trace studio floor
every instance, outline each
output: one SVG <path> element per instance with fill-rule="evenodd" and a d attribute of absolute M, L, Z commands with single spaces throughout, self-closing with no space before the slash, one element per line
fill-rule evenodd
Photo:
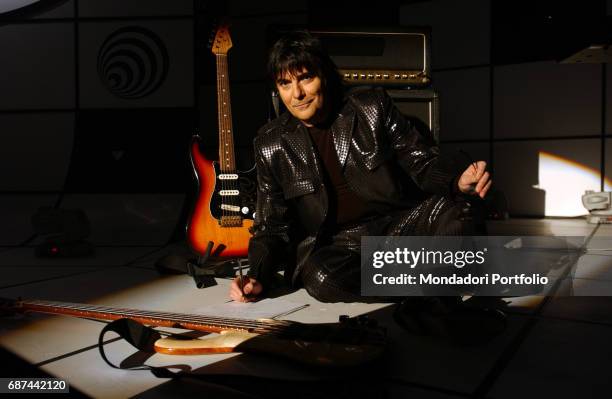
<path fill-rule="evenodd" d="M 582 219 L 512 219 L 488 223 L 491 235 L 529 235 L 586 236 L 586 250 L 576 265 L 573 296 L 537 296 L 506 298 L 503 305 L 509 326 L 504 333 L 481 345 L 463 346 L 430 337 L 410 334 L 393 322 L 391 304 L 328 304 L 316 302 L 303 289 L 286 295 L 281 299 L 309 306 L 280 318 L 308 323 L 336 322 L 340 315 L 368 315 L 388 329 L 389 347 L 383 358 L 370 366 L 346 370 L 314 368 L 263 355 L 247 354 L 219 354 L 200 356 L 175 356 L 156 354 L 144 362 L 150 365 L 180 365 L 203 377 L 178 381 L 154 376 L 149 370 L 114 370 L 103 361 L 97 347 L 98 336 L 105 322 L 71 317 L 34 314 L 0 317 L 0 346 L 18 358 L 48 374 L 68 381 L 74 393 L 96 398 L 133 397 L 281 397 L 326 397 L 326 393 L 335 397 L 429 398 L 482 397 L 492 398 L 545 397 L 563 398 L 608 396 L 611 391 L 610 364 L 612 357 L 612 305 L 612 296 L 612 225 L 589 225 Z M 208 305 L 220 305 L 227 302 L 229 279 L 217 279 L 217 285 L 202 289 L 196 287 L 192 278 L 186 275 L 160 275 L 154 267 L 155 260 L 182 250 L 180 246 L 172 245 L 164 247 L 97 247 L 95 256 L 81 259 L 36 259 L 32 247 L 0 247 L 0 297 L 13 298 L 22 297 L 95 304 L 117 307 L 187 313 Z M 104 343 L 109 359 L 117 364 L 130 357 L 137 350 L 110 333 Z"/>

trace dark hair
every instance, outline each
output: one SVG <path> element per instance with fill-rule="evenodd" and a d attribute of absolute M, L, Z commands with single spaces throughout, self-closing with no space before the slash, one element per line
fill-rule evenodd
<path fill-rule="evenodd" d="M 325 89 L 328 94 L 333 96 L 338 95 L 342 92 L 342 80 L 335 64 L 324 49 L 320 41 L 309 33 L 305 31 L 295 31 L 286 34 L 277 41 L 272 47 L 269 54 L 268 63 L 268 74 L 271 82 L 274 87 L 278 77 L 285 72 L 296 74 L 302 71 L 303 68 L 319 77 L 322 81 Z"/>

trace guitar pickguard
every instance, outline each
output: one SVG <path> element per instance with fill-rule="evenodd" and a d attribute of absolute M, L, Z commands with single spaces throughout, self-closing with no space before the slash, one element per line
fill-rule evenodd
<path fill-rule="evenodd" d="M 220 171 L 220 166 L 218 162 L 213 162 L 215 177 L 215 188 L 210 201 L 210 211 L 212 216 L 217 219 L 221 219 L 222 216 L 235 216 L 253 220 L 255 216 L 256 196 L 256 171 L 254 167 L 246 172 L 238 171 L 229 173 Z"/>

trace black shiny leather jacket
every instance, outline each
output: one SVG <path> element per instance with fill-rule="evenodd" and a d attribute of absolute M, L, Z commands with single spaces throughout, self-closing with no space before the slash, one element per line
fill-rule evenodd
<path fill-rule="evenodd" d="M 415 206 L 424 193 L 448 195 L 451 191 L 451 184 L 464 165 L 452 157 L 442 157 L 429 132 L 420 132 L 414 123 L 399 112 L 383 89 L 367 89 L 347 95 L 330 128 L 334 144 L 346 181 L 355 192 L 383 214 L 390 211 Z M 293 284 L 302 266 L 324 232 L 324 223 L 327 213 L 328 199 L 321 172 L 322 164 L 318 158 L 307 130 L 303 124 L 288 112 L 260 128 L 254 144 L 258 181 L 257 211 L 249 247 L 250 275 L 262 282 L 264 288 L 272 284 L 271 276 L 284 265 L 286 280 Z"/>

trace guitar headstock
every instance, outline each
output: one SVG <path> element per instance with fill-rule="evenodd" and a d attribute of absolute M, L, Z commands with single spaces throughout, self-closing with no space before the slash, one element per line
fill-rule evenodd
<path fill-rule="evenodd" d="M 211 50 L 213 54 L 217 55 L 222 54 L 226 54 L 232 46 L 231 38 L 229 32 L 229 25 L 225 23 L 218 27 L 213 41 Z"/>

